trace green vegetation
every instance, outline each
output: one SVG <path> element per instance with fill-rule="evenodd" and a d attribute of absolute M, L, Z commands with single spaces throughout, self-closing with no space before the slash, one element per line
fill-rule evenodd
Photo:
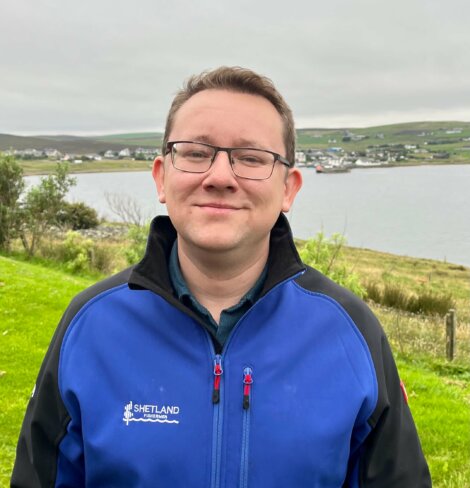
<path fill-rule="evenodd" d="M 93 283 L 93 279 L 69 275 L 62 272 L 41 266 L 0 257 L 0 389 L 2 401 L 2 407 L 0 411 L 0 486 L 7 487 L 14 457 L 16 441 L 28 398 L 31 393 L 36 376 L 55 327 L 71 298 L 78 292 Z"/>
<path fill-rule="evenodd" d="M 125 248 L 124 253 L 127 260 L 129 264 L 134 264 L 140 261 L 144 255 L 145 252 L 150 225 L 148 224 L 144 226 L 131 225 L 127 236 L 128 240 L 128 244 Z"/>
<path fill-rule="evenodd" d="M 360 297 L 365 297 L 366 293 L 365 288 L 361 285 L 359 276 L 355 273 L 343 262 L 339 263 L 338 261 L 342 256 L 344 246 L 346 242 L 345 237 L 340 234 L 333 234 L 329 239 L 325 237 L 324 232 L 319 232 L 314 238 L 310 239 L 300 246 L 299 253 L 303 262 L 315 268 L 330 278 L 337 283 L 347 288 Z"/>
<path fill-rule="evenodd" d="M 96 227 L 99 223 L 96 211 L 83 203 L 67 203 L 65 198 L 71 186 L 75 185 L 75 179 L 69 175 L 67 163 L 58 163 L 53 173 L 40 179 L 38 184 L 30 187 L 25 191 L 22 169 L 12 156 L 5 156 L 0 153 L 0 250 L 10 252 L 14 243 L 19 239 L 29 258 L 34 256 L 46 235 L 49 235 L 54 227 L 80 229 Z"/>
<path fill-rule="evenodd" d="M 42 150 L 49 148 L 53 148 L 58 150 L 63 153 L 76 154 L 99 153 L 103 153 L 107 150 L 119 151 L 126 147 L 133 145 L 124 138 L 120 139 L 120 136 L 86 137 L 82 137 L 66 135 L 38 136 L 34 137 L 17 136 L 8 134 L 0 134 L 0 151 L 6 151 L 13 148 L 19 150 L 31 149 Z M 150 148 L 156 147 L 150 140 L 148 144 L 137 144 Z M 158 142 L 158 133 L 155 133 L 155 137 Z"/>
<path fill-rule="evenodd" d="M 381 286 L 385 283 L 396 285 L 410 295 L 415 294 L 431 293 L 438 296 L 451 296 L 458 313 L 460 321 L 469 324 L 470 320 L 470 269 L 464 266 L 428 259 L 420 259 L 412 257 L 398 256 L 388 253 L 359 248 L 347 247 L 339 261 L 343 261 L 359 274 L 363 283 L 374 282 Z"/>
<path fill-rule="evenodd" d="M 454 308 L 454 302 L 450 294 L 437 294 L 426 289 L 421 290 L 418 294 L 408 292 L 398 285 L 385 282 L 381 285 L 376 282 L 367 282 L 365 286 L 367 291 L 367 297 L 371 300 L 382 305 L 409 312 L 445 316 L 450 309 Z"/>
<path fill-rule="evenodd" d="M 58 218 L 65 206 L 65 197 L 71 187 L 76 183 L 75 179 L 69 176 L 67 163 L 58 164 L 54 173 L 50 175 L 43 177 L 38 185 L 30 187 L 24 195 L 24 201 L 20 203 L 20 207 L 21 211 L 18 216 L 18 223 L 19 235 L 24 248 L 29 256 L 33 256 L 39 243 L 48 232 L 50 227 L 59 223 Z M 62 219 L 67 215 L 62 212 Z"/>
<path fill-rule="evenodd" d="M 57 216 L 58 224 L 65 226 L 70 226 L 72 230 L 77 230 L 93 228 L 98 226 L 100 222 L 96 210 L 88 206 L 82 202 L 76 202 L 72 203 L 68 202 L 63 202 L 62 208 Z"/>
<path fill-rule="evenodd" d="M 432 363 L 409 360 L 404 360 L 399 358 L 397 362 L 400 375 L 406 386 L 410 405 L 432 476 L 434 488 L 462 488 L 470 486 L 470 427 L 469 408 L 470 388 L 469 384 L 470 374 L 470 367 L 462 373 L 453 372 L 450 367 L 447 371 L 438 372 Z"/>
<path fill-rule="evenodd" d="M 152 161 L 137 161 L 126 159 L 120 160 L 85 161 L 79 164 L 71 163 L 69 167 L 70 173 L 76 174 L 81 173 L 108 172 L 150 171 L 152 166 Z M 35 175 L 43 175 L 52 173 L 58 164 L 54 161 L 50 160 L 31 160 L 27 161 L 18 161 L 26 176 Z"/>
<path fill-rule="evenodd" d="M 468 456 L 470 449 L 469 411 L 470 395 L 470 270 L 462 266 L 430 260 L 403 257 L 345 246 L 342 239 L 326 239 L 323 235 L 319 249 L 325 254 L 330 270 L 337 266 L 357 275 L 362 286 L 368 281 L 377 283 L 381 288 L 385 282 L 404 291 L 407 296 L 419 294 L 426 290 L 435 295 L 451 296 L 457 312 L 458 321 L 456 358 L 451 364 L 445 360 L 445 332 L 444 319 L 437 315 L 425 315 L 406 312 L 371 302 L 370 305 L 384 327 L 397 358 L 400 375 L 406 384 L 411 408 L 431 470 L 435 488 L 462 488 L 470 485 L 470 468 Z M 146 230 L 133 227 L 130 235 L 119 241 L 87 239 L 71 232 L 64 239 L 45 239 L 41 246 L 41 257 L 25 263 L 25 254 L 0 258 L 0 389 L 3 401 L 0 416 L 0 486 L 7 486 L 14 457 L 15 445 L 26 405 L 39 367 L 55 327 L 70 298 L 102 276 L 127 265 L 127 261 L 135 262 L 142 254 Z M 340 252 L 335 251 L 334 242 L 340 245 Z"/>
<path fill-rule="evenodd" d="M 142 133 L 128 133 L 108 135 L 96 137 L 95 139 L 101 141 L 108 141 L 113 143 L 117 143 L 124 144 L 129 146 L 152 147 L 160 147 L 162 143 L 163 137 L 163 133 L 146 132 Z"/>
<path fill-rule="evenodd" d="M 297 129 L 298 147 L 303 148 L 312 147 L 322 149 L 334 146 L 341 146 L 346 150 L 352 150 L 359 151 L 364 150 L 370 145 L 401 144 L 417 144 L 422 147 L 427 146 L 429 150 L 438 151 L 448 148 L 452 145 L 455 148 L 469 146 L 470 142 L 461 140 L 470 137 L 470 122 L 443 121 L 441 122 L 415 122 L 363 128 L 309 129 Z M 352 140 L 347 142 L 342 141 L 346 130 L 357 136 L 364 136 L 362 140 L 356 141 Z M 446 133 L 455 129 L 461 129 L 461 133 L 455 134 Z M 437 146 L 435 142 L 443 142 Z"/>
<path fill-rule="evenodd" d="M 421 286 L 418 290 L 410 291 L 399 282 L 393 280 L 392 275 L 386 271 L 381 274 L 380 281 L 368 279 L 361 280 L 360 276 L 353 271 L 353 263 L 347 264 L 344 258 L 345 237 L 340 234 L 333 234 L 330 238 L 326 238 L 323 232 L 319 232 L 315 237 L 306 241 L 298 241 L 299 251 L 300 256 L 304 262 L 315 268 L 339 284 L 349 289 L 361 298 L 366 297 L 375 303 L 399 310 L 419 314 L 445 316 L 449 310 L 455 307 L 455 302 L 450 292 L 433 289 L 421 282 Z"/>
<path fill-rule="evenodd" d="M 11 241 L 16 235 L 19 230 L 20 213 L 21 211 L 19 200 L 24 188 L 24 182 L 21 169 L 15 162 L 14 158 L 10 156 L 4 156 L 0 154 L 0 249 L 9 250 Z"/>
<path fill-rule="evenodd" d="M 40 257 L 48 261 L 55 261 L 67 271 L 74 273 L 110 274 L 116 272 L 127 264 L 124 260 L 125 249 L 123 249 L 122 243 L 118 243 L 114 241 L 95 240 L 87 238 L 76 232 L 72 231 L 67 231 L 64 238 L 54 239 L 48 239 L 41 245 L 38 253 Z"/>

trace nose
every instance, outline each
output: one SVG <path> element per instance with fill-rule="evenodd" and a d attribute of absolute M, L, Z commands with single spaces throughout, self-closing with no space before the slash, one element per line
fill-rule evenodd
<path fill-rule="evenodd" d="M 206 174 L 203 184 L 206 188 L 212 187 L 217 188 L 229 188 L 233 189 L 237 187 L 237 179 L 232 169 L 228 152 L 219 150 L 209 170 Z"/>

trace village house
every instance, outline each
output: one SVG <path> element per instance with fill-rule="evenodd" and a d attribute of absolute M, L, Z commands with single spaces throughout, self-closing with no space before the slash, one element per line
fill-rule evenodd
<path fill-rule="evenodd" d="M 295 160 L 296 164 L 300 164 L 301 165 L 306 163 L 307 157 L 306 159 L 306 154 L 302 151 L 296 151 L 295 154 Z"/>
<path fill-rule="evenodd" d="M 56 149 L 54 148 L 48 148 L 44 150 L 44 152 L 47 158 L 51 159 L 58 160 L 62 158 L 62 153 Z"/>
<path fill-rule="evenodd" d="M 104 158 L 107 159 L 116 159 L 117 157 L 117 153 L 111 150 L 107 150 L 104 154 Z"/>

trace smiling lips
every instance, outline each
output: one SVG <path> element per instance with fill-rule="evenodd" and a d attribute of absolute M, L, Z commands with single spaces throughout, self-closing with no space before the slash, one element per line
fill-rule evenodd
<path fill-rule="evenodd" d="M 201 208 L 217 210 L 224 211 L 240 210 L 240 207 L 236 207 L 225 203 L 205 203 L 201 204 L 197 204 L 196 206 Z"/>

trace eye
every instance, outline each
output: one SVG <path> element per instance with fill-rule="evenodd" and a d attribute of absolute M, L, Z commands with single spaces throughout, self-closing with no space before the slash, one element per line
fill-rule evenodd
<path fill-rule="evenodd" d="M 262 162 L 259 157 L 252 155 L 247 155 L 243 156 L 240 156 L 238 159 L 243 162 L 256 164 Z"/>
<path fill-rule="evenodd" d="M 186 143 L 182 143 L 175 146 L 176 155 L 180 158 L 182 158 L 193 161 L 198 161 L 210 159 L 212 158 L 213 152 L 211 148 L 202 145 Z"/>
<path fill-rule="evenodd" d="M 189 150 L 184 153 L 183 156 L 186 157 L 194 159 L 200 159 L 198 158 L 204 159 L 209 157 L 209 154 L 206 152 L 198 150 Z"/>
<path fill-rule="evenodd" d="M 247 166 L 262 166 L 270 163 L 272 159 L 271 155 L 262 151 L 250 150 L 238 150 L 232 154 L 234 161 Z"/>

